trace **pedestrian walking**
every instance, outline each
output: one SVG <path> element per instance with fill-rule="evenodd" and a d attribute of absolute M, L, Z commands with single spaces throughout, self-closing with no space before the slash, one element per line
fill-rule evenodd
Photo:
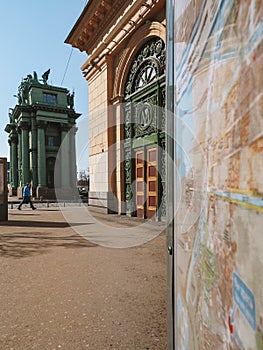
<path fill-rule="evenodd" d="M 31 196 L 30 189 L 31 185 L 32 184 L 28 183 L 23 187 L 22 196 L 23 197 L 17 208 L 19 210 L 21 210 L 21 206 L 25 203 L 29 203 L 32 210 L 35 210 L 36 208 L 33 204 L 31 200 Z"/>

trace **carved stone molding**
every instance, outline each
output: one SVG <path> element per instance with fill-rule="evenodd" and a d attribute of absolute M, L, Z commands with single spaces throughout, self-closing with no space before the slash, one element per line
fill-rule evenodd
<path fill-rule="evenodd" d="M 17 133 L 11 133 L 9 137 L 10 142 L 13 143 L 17 144 L 18 142 L 18 138 Z"/>
<path fill-rule="evenodd" d="M 47 125 L 47 122 L 41 121 L 37 121 L 37 124 L 36 125 L 38 129 L 46 129 Z"/>
<path fill-rule="evenodd" d="M 127 44 L 127 48 L 125 49 L 116 69 L 116 75 L 114 85 L 113 94 L 113 98 L 116 96 L 120 96 L 124 95 L 125 90 L 127 81 L 130 71 L 131 64 L 137 54 L 138 50 L 147 42 L 153 38 L 158 38 L 164 42 L 166 37 L 166 29 L 161 23 L 157 22 L 148 22 L 138 29 L 131 38 Z M 165 60 L 165 53 L 164 55 L 163 55 Z"/>
<path fill-rule="evenodd" d="M 68 125 L 61 123 L 60 126 L 60 130 L 65 132 L 69 132 L 70 131 L 70 127 Z"/>
<path fill-rule="evenodd" d="M 21 130 L 29 130 L 30 126 L 28 122 L 23 121 L 19 123 L 19 126 Z"/>

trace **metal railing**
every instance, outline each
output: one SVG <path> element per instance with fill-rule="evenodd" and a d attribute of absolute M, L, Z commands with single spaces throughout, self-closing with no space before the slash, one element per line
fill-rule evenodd
<path fill-rule="evenodd" d="M 38 208 L 44 208 L 61 207 L 65 207 L 84 206 L 88 206 L 88 203 L 81 200 L 82 199 L 75 200 L 77 199 L 73 200 L 66 200 L 62 201 L 50 200 L 41 200 L 43 201 L 37 200 L 33 200 L 32 203 Z M 16 209 L 18 205 L 21 202 L 18 200 L 14 200 L 12 201 L 8 201 L 8 209 Z M 30 207 L 30 205 L 28 204 L 23 204 L 23 206 L 28 207 L 26 206 Z"/>

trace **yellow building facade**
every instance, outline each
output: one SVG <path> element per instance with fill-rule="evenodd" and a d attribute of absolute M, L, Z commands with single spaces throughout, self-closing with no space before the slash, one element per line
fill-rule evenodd
<path fill-rule="evenodd" d="M 125 213 L 146 218 L 156 216 L 160 219 L 165 216 L 165 210 L 163 202 L 164 192 L 164 176 L 161 172 L 162 154 L 164 147 L 164 124 L 160 127 L 161 112 L 154 111 L 155 107 L 164 107 L 165 101 L 165 39 L 166 35 L 165 20 L 165 1 L 91 1 L 86 6 L 65 42 L 79 49 L 88 53 L 88 58 L 81 68 L 88 83 L 89 99 L 89 150 L 90 184 L 90 205 L 107 207 L 109 212 Z"/>

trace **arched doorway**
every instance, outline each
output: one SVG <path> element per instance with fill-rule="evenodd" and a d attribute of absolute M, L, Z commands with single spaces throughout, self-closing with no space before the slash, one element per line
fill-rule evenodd
<path fill-rule="evenodd" d="M 165 146 L 165 114 L 164 110 L 165 104 L 165 45 L 162 39 L 158 37 L 153 37 L 141 46 L 131 64 L 126 82 L 124 97 L 125 102 L 124 113 L 124 148 L 125 158 L 124 175 L 126 210 L 127 214 L 144 218 L 150 218 L 157 217 L 158 220 L 165 216 L 165 207 L 163 199 L 165 195 L 165 154 L 164 150 Z"/>

